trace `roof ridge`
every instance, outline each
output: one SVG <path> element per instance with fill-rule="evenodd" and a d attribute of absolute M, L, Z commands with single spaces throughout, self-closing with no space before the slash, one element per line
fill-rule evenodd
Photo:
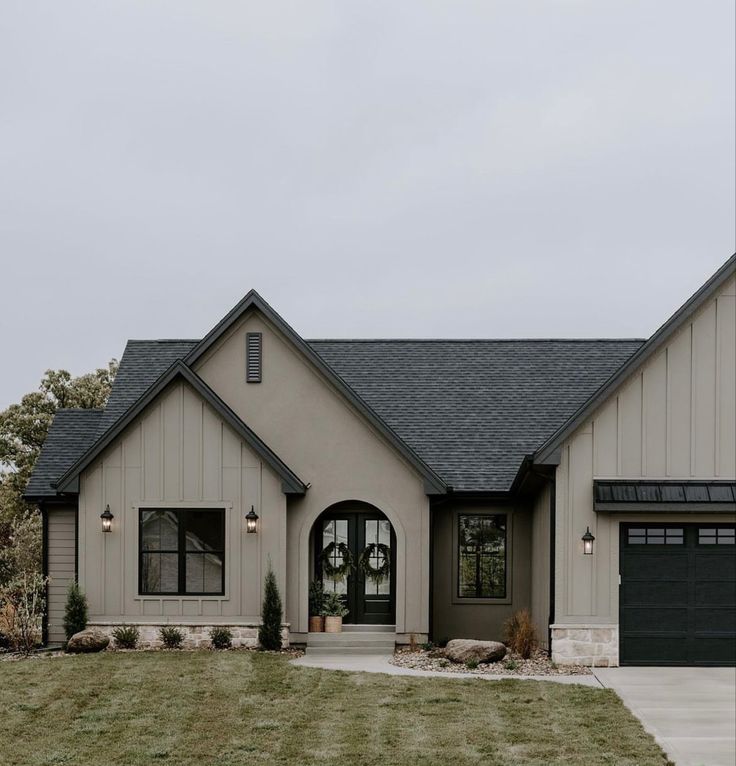
<path fill-rule="evenodd" d="M 198 343 L 200 339 L 190 338 L 135 338 L 126 340 L 127 343 Z"/>
<path fill-rule="evenodd" d="M 322 338 L 304 339 L 308 343 L 318 343 L 322 342 L 339 343 L 451 343 L 515 343 L 521 342 L 564 343 L 622 342 L 638 342 L 643 343 L 648 339 L 639 337 L 633 338 L 532 338 L 526 337 L 522 338 Z"/>

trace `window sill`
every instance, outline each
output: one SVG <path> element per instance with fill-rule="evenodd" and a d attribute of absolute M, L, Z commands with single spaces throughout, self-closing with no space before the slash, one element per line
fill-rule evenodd
<path fill-rule="evenodd" d="M 453 597 L 451 603 L 454 605 L 465 606 L 496 605 L 509 605 L 513 602 L 511 597 L 497 598 L 467 598 Z"/>

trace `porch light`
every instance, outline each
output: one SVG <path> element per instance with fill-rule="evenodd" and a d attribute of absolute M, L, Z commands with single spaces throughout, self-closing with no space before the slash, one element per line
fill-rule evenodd
<path fill-rule="evenodd" d="M 255 512 L 254 507 L 255 506 L 251 506 L 251 510 L 247 513 L 245 517 L 246 523 L 246 529 L 247 533 L 257 533 L 257 524 L 259 517 Z"/>
<path fill-rule="evenodd" d="M 589 531 L 591 530 L 587 526 L 586 531 L 582 537 L 583 545 L 583 550 L 584 554 L 589 555 L 593 555 L 593 545 L 595 538 L 593 534 Z"/>
<path fill-rule="evenodd" d="M 107 504 L 105 509 L 100 517 L 102 521 L 102 531 L 106 533 L 111 532 L 112 521 L 114 517 L 110 510 L 109 504 Z"/>

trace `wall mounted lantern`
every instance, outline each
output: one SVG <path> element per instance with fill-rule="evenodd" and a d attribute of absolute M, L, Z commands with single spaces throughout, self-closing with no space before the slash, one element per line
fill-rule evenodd
<path fill-rule="evenodd" d="M 583 550 L 584 554 L 589 555 L 593 555 L 593 545 L 595 538 L 593 534 L 589 531 L 591 530 L 587 526 L 586 531 L 582 537 L 583 545 Z"/>
<path fill-rule="evenodd" d="M 106 533 L 110 532 L 111 530 L 112 521 L 114 517 L 110 510 L 109 503 L 103 512 L 100 517 L 102 521 L 102 531 Z"/>
<path fill-rule="evenodd" d="M 257 524 L 259 517 L 255 512 L 254 508 L 255 507 L 251 506 L 251 510 L 247 513 L 245 517 L 246 523 L 246 529 L 247 533 L 257 533 Z"/>

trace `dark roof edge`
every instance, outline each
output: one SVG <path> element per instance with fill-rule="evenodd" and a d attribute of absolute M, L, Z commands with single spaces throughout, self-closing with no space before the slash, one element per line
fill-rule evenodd
<path fill-rule="evenodd" d="M 702 306 L 723 283 L 736 273 L 736 254 L 734 254 L 661 326 L 655 332 L 644 344 L 549 438 L 534 453 L 534 462 L 544 464 L 567 437 L 599 406 L 604 402 L 617 387 L 657 351 L 685 322 L 690 316 Z"/>
<path fill-rule="evenodd" d="M 644 343 L 647 338 L 610 338 L 596 337 L 584 338 L 580 337 L 570 338 L 561 337 L 557 338 L 545 337 L 520 337 L 516 338 L 510 337 L 496 338 L 492 337 L 464 338 L 408 338 L 304 338 L 305 343 L 519 343 L 594 343 L 598 342 L 607 343 L 630 343 L 635 342 Z"/>
<path fill-rule="evenodd" d="M 157 380 L 65 473 L 56 482 L 57 491 L 63 492 L 95 458 L 172 382 L 180 377 L 192 386 L 213 408 L 281 478 L 283 491 L 288 494 L 305 494 L 307 487 L 299 478 L 237 415 L 207 384 L 181 361 L 177 359 Z"/>
<path fill-rule="evenodd" d="M 423 477 L 427 494 L 444 494 L 447 490 L 447 486 L 440 476 L 421 459 L 398 435 L 307 343 L 255 290 L 251 290 L 246 295 L 189 353 L 184 360 L 185 365 L 191 366 L 207 352 L 217 340 L 233 326 L 249 308 L 255 307 L 281 332 L 298 348 L 301 352 L 332 384 L 387 440 L 419 473 Z"/>

